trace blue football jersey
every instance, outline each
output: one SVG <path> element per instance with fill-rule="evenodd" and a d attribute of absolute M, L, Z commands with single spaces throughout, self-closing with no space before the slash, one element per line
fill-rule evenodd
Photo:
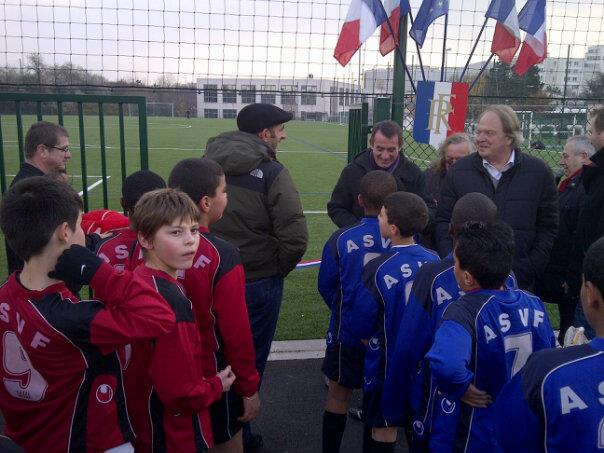
<path fill-rule="evenodd" d="M 522 370 L 502 390 L 495 404 L 497 438 L 504 452 L 541 452 L 560 453 L 567 452 L 596 453 L 604 450 L 604 338 L 597 337 L 586 345 L 538 352 L 531 356 Z"/>
<path fill-rule="evenodd" d="M 363 307 L 355 321 L 354 325 L 355 335 L 368 341 L 367 349 L 365 357 L 364 386 L 364 391 L 372 391 L 376 385 L 382 385 L 385 375 L 389 358 L 389 346 L 399 330 L 397 320 L 401 319 L 409 298 L 413 281 L 420 267 L 426 262 L 438 260 L 438 255 L 434 252 L 426 249 L 419 245 L 415 244 L 407 246 L 393 246 L 389 252 L 369 262 L 363 273 L 363 287 L 358 293 L 358 306 Z"/>
<path fill-rule="evenodd" d="M 471 407 L 459 401 L 471 384 L 486 392 L 495 400 L 504 385 L 523 367 L 531 353 L 555 346 L 555 339 L 545 308 L 538 297 L 520 290 L 478 290 L 466 294 L 450 305 L 443 314 L 442 323 L 438 329 L 432 346 L 426 357 L 436 385 L 450 403 L 459 405 L 454 432 L 453 444 L 436 451 L 499 451 L 494 436 L 494 415 L 493 406 L 484 409 Z"/>
<path fill-rule="evenodd" d="M 356 292 L 361 283 L 364 265 L 370 260 L 390 249 L 390 240 L 381 237 L 377 217 L 365 217 L 357 224 L 338 229 L 330 238 L 324 246 L 318 278 L 318 290 L 331 312 L 331 316 L 327 336 L 327 345 L 337 340 L 349 346 L 363 346 L 359 338 L 352 335 L 351 324 L 357 316 L 355 306 Z"/>

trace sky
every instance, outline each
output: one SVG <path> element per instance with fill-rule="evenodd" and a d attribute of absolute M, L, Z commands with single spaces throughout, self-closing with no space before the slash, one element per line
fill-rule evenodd
<path fill-rule="evenodd" d="M 162 77 L 173 82 L 190 83 L 199 78 L 302 78 L 312 74 L 314 78 L 329 78 L 356 83 L 363 70 L 392 66 L 393 54 L 383 57 L 379 54 L 377 32 L 363 46 L 347 67 L 341 68 L 332 55 L 350 0 L 39 0 L 7 0 L 0 3 L 0 66 L 23 67 L 29 53 L 39 52 L 47 65 L 72 63 L 103 75 L 111 80 L 124 79 L 155 83 Z M 566 57 L 569 44 L 572 57 L 582 58 L 590 45 L 604 44 L 604 0 L 547 0 L 549 57 Z M 480 30 L 488 4 L 488 0 L 450 0 L 449 26 L 447 32 L 447 66 L 463 66 Z M 420 54 L 425 65 L 439 66 L 442 58 L 444 18 L 439 18 L 431 28 Z M 495 22 L 489 19 L 472 61 L 477 62 L 487 59 Z M 406 60 L 416 65 L 419 57 L 410 39 Z M 417 13 L 421 0 L 411 0 L 413 15 Z M 527 0 L 517 0 L 518 12 Z"/>

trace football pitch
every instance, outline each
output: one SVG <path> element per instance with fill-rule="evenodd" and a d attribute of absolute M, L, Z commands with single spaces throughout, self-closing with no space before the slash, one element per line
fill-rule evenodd
<path fill-rule="evenodd" d="M 326 213 L 326 204 L 342 169 L 347 164 L 347 126 L 328 123 L 293 121 L 286 126 L 288 137 L 279 147 L 278 158 L 289 170 L 299 191 L 309 230 L 309 245 L 303 261 L 319 260 L 324 243 L 336 228 Z M 235 120 L 148 117 L 149 168 L 167 179 L 173 165 L 184 158 L 201 156 L 208 139 L 222 132 L 236 129 Z M 295 269 L 286 279 L 283 302 L 276 338 L 280 340 L 322 338 L 330 315 L 317 290 L 318 266 Z M 91 115 L 84 118 L 87 182 L 82 181 L 81 157 L 78 119 L 74 116 L 66 116 L 63 123 L 69 132 L 72 158 L 67 166 L 73 185 L 79 192 L 85 183 L 89 191 L 89 209 L 103 208 L 103 199 L 99 125 L 98 116 Z M 111 209 L 120 210 L 121 183 L 122 179 L 119 140 L 118 116 L 106 116 L 104 120 L 106 151 L 108 201 Z M 11 181 L 19 166 L 15 116 L 2 116 L 2 133 L 7 183 Z M 126 117 L 125 121 L 126 175 L 140 169 L 138 119 Z M 405 147 L 405 154 L 423 169 L 434 157 L 434 149 L 414 143 Z M 1 278 L 6 276 L 5 248 L 0 246 Z M 23 116 L 24 132 L 37 119 L 33 116 Z M 557 314 L 549 310 L 553 325 L 559 324 Z M 56 117 L 48 116 L 47 121 L 57 121 Z M 404 140 L 410 140 L 407 134 Z"/>

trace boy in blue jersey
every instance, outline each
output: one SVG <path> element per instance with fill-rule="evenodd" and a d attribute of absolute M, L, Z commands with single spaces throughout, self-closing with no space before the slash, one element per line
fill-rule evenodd
<path fill-rule="evenodd" d="M 503 285 L 511 270 L 514 250 L 513 232 L 509 226 L 503 223 L 467 222 L 457 235 L 454 253 L 454 271 L 456 279 L 464 295 L 449 305 L 442 317 L 442 323 L 436 333 L 434 342 L 427 356 L 435 383 L 452 404 L 460 404 L 452 445 L 444 445 L 439 451 L 469 452 L 500 451 L 494 436 L 494 413 L 491 402 L 497 398 L 501 389 L 522 367 L 532 352 L 555 346 L 555 337 L 540 298 L 520 290 L 506 290 Z"/>
<path fill-rule="evenodd" d="M 332 313 L 326 339 L 327 346 L 322 368 L 323 372 L 329 380 L 329 385 L 323 420 L 323 430 L 322 443 L 324 453 L 335 453 L 339 451 L 346 423 L 346 417 L 353 389 L 363 387 L 363 366 L 365 347 L 358 337 L 353 336 L 351 324 L 359 315 L 354 303 L 357 289 L 360 283 L 364 265 L 370 259 L 386 251 L 391 243 L 381 237 L 377 217 L 386 196 L 396 191 L 396 181 L 392 175 L 384 171 L 376 170 L 367 173 L 361 180 L 358 202 L 364 209 L 365 217 L 357 224 L 339 229 L 332 235 L 324 247 L 318 279 L 318 290 Z"/>
<path fill-rule="evenodd" d="M 363 273 L 363 287 L 358 293 L 359 316 L 353 325 L 356 336 L 364 339 L 367 346 L 364 371 L 363 420 L 367 428 L 371 430 L 371 436 L 364 448 L 365 452 L 393 452 L 398 430 L 384 419 L 382 407 L 383 386 L 386 375 L 387 364 L 390 359 L 390 345 L 397 333 L 397 326 L 395 320 L 400 318 L 406 306 L 414 278 L 423 263 L 438 260 L 438 255 L 415 243 L 414 236 L 423 230 L 428 222 L 428 210 L 424 201 L 417 195 L 406 192 L 397 192 L 385 198 L 383 207 L 378 217 L 381 235 L 391 240 L 391 250 L 374 259 L 367 264 Z"/>
<path fill-rule="evenodd" d="M 430 442 L 433 412 L 442 412 L 441 425 L 453 414 L 455 408 L 438 393 L 432 381 L 428 364 L 424 357 L 431 347 L 438 324 L 446 307 L 460 297 L 461 293 L 453 272 L 454 266 L 452 252 L 446 258 L 436 262 L 426 263 L 418 272 L 413 284 L 410 298 L 401 319 L 396 321 L 399 331 L 392 349 L 392 358 L 388 362 L 387 378 L 384 384 L 384 398 L 382 402 L 386 419 L 393 424 L 412 428 L 407 436 L 411 451 L 426 451 Z M 453 240 L 464 223 L 470 221 L 480 221 L 491 222 L 497 220 L 497 208 L 491 199 L 480 193 L 469 193 L 459 199 L 453 209 L 449 232 Z M 445 440 L 443 429 L 439 425 L 437 442 Z M 514 279 L 510 276 L 506 285 L 515 286 Z"/>
<path fill-rule="evenodd" d="M 496 433 L 504 452 L 544 452 L 559 453 L 572 451 L 581 452 L 595 452 L 604 450 L 604 238 L 600 238 L 587 251 L 583 264 L 583 281 L 581 289 L 581 301 L 586 318 L 597 334 L 588 344 L 561 349 L 542 351 L 531 356 L 522 370 L 503 388 L 495 406 L 497 419 Z"/>

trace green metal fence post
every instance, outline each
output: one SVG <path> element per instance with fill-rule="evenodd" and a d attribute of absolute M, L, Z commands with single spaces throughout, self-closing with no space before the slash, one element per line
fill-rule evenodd
<path fill-rule="evenodd" d="M 6 189 L 6 177 L 5 173 L 6 173 L 4 157 L 4 153 L 3 140 L 2 131 L 1 116 L 0 119 L 0 187 L 3 194 Z"/>
<path fill-rule="evenodd" d="M 20 163 L 24 163 L 24 156 L 23 133 L 23 128 L 21 110 L 21 104 L 19 100 L 15 100 L 15 104 L 16 123 L 17 127 L 17 137 Z"/>
<path fill-rule="evenodd" d="M 124 116 L 123 103 L 120 102 L 118 105 L 118 111 L 119 133 L 120 159 L 121 165 L 121 170 L 122 186 L 127 175 L 126 174 L 125 137 Z"/>
<path fill-rule="evenodd" d="M 140 150 L 140 154 L 141 170 L 148 170 L 149 166 L 148 150 L 147 131 L 147 121 L 146 104 L 146 100 L 143 98 L 138 104 L 138 114 L 139 130 Z"/>
<path fill-rule="evenodd" d="M 84 121 L 83 108 L 83 102 L 77 102 L 78 110 L 79 134 L 80 148 L 81 158 L 82 184 L 83 188 L 82 193 L 84 204 L 84 209 L 87 213 L 89 209 L 88 197 L 87 176 L 86 160 L 85 137 Z"/>
<path fill-rule="evenodd" d="M 57 103 L 57 111 L 58 121 L 59 125 L 63 126 L 64 125 L 63 108 L 63 102 L 59 101 Z"/>
<path fill-rule="evenodd" d="M 374 99 L 373 118 L 373 125 L 380 121 L 389 119 L 391 111 L 391 97 L 379 97 Z"/>
<path fill-rule="evenodd" d="M 36 103 L 36 107 L 37 121 L 42 121 L 43 119 L 42 107 L 42 103 L 41 101 L 37 101 Z"/>
<path fill-rule="evenodd" d="M 404 66 L 396 54 L 397 53 L 393 51 L 394 57 L 393 88 L 392 111 L 391 119 L 403 126 L 405 110 L 404 102 L 405 90 L 405 75 Z M 407 31 L 407 26 L 408 18 L 406 14 L 399 24 L 399 45 L 402 55 L 406 55 Z"/>
<path fill-rule="evenodd" d="M 104 118 L 103 107 L 103 103 L 98 103 L 99 124 L 100 140 L 101 166 L 101 173 L 103 182 L 102 186 L 103 194 L 103 205 L 106 210 L 108 207 L 108 193 L 107 186 L 108 182 L 107 173 L 106 156 L 105 133 Z"/>

